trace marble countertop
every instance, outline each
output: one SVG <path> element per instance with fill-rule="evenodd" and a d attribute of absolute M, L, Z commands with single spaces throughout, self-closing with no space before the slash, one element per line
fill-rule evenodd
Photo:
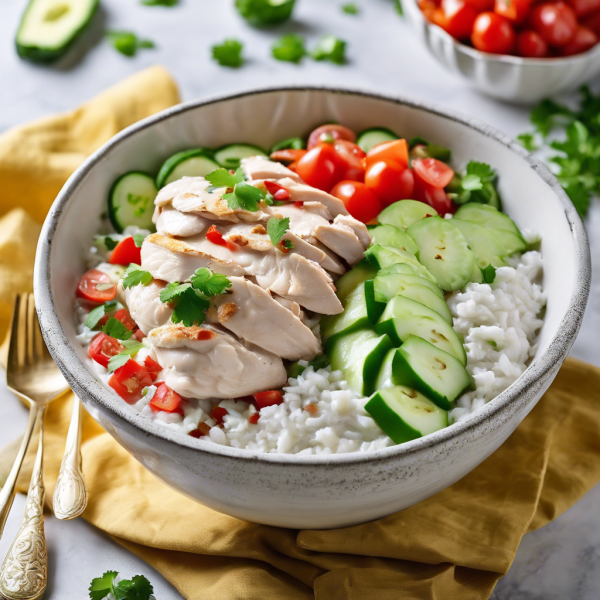
<path fill-rule="evenodd" d="M 255 31 L 246 26 L 233 10 L 233 0 L 181 0 L 178 8 L 144 7 L 139 0 L 102 0 L 102 7 L 85 42 L 88 51 L 73 53 L 54 67 L 41 67 L 20 61 L 14 50 L 14 35 L 26 0 L 0 0 L 3 14 L 0 25 L 0 131 L 41 116 L 70 109 L 128 75 L 150 65 L 161 63 L 169 69 L 178 83 L 184 100 L 259 86 L 292 83 L 348 85 L 427 99 L 486 121 L 512 136 L 528 129 L 528 111 L 524 108 L 500 103 L 475 92 L 426 54 L 393 8 L 393 0 L 357 0 L 362 14 L 353 17 L 340 11 L 345 0 L 299 0 L 294 21 L 277 30 Z M 566 513 L 542 529 L 526 535 L 510 572 L 500 581 L 492 596 L 493 600 L 595 600 L 600 597 L 600 520 L 596 517 L 600 496 L 600 484 Z M 46 528 L 50 555 L 49 586 L 45 599 L 86 598 L 90 580 L 108 569 L 117 569 L 125 576 L 143 573 L 154 583 L 157 598 L 182 598 L 157 572 L 82 520 L 62 523 L 49 515 Z M 342 67 L 306 60 L 299 66 L 271 60 L 268 46 L 285 30 L 304 34 L 311 45 L 328 32 L 348 40 L 348 64 Z M 591 298 L 582 329 L 571 354 L 600 366 L 597 337 L 600 326 L 600 260 L 595 261 Z M 124 57 L 111 48 L 102 35 L 103 28 L 131 30 L 156 42 L 156 49 L 143 51 L 133 58 Z M 0 382 L 0 447 L 25 426 L 25 411 Z M 244 40 L 247 64 L 240 70 L 223 69 L 209 59 L 209 46 L 228 37 Z M 586 223 L 591 242 L 593 259 L 600 256 L 600 206 L 596 202 Z M 25 498 L 18 497 L 0 546 L 0 556 L 4 555 L 17 529 Z"/>

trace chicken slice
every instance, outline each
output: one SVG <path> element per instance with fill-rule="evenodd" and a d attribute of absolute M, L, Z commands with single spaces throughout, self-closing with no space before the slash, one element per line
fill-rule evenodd
<path fill-rule="evenodd" d="M 262 180 L 269 179 L 278 180 L 284 178 L 288 178 L 294 181 L 301 182 L 303 181 L 297 174 L 280 163 L 272 161 L 265 157 L 257 156 L 242 159 L 241 164 L 242 171 L 249 180 Z"/>
<path fill-rule="evenodd" d="M 195 213 L 183 213 L 176 209 L 171 205 L 166 205 L 161 208 L 159 213 L 155 222 L 158 234 L 180 237 L 187 237 L 199 234 L 208 229 L 211 224 L 211 221 Z"/>
<path fill-rule="evenodd" d="M 185 397 L 204 398 L 233 398 L 253 394 L 261 391 L 281 388 L 287 382 L 287 375 L 282 360 L 278 357 L 257 347 L 243 343 L 230 333 L 217 326 L 207 324 L 200 326 L 184 327 L 180 325 L 167 325 L 151 330 L 148 338 L 163 369 L 164 382 L 175 391 Z"/>
<path fill-rule="evenodd" d="M 364 256 L 364 248 L 361 242 L 354 232 L 352 228 L 344 224 L 339 223 L 329 224 L 325 225 L 320 225 L 315 228 L 314 234 L 317 239 L 334 252 L 348 262 L 352 266 L 359 262 Z"/>
<path fill-rule="evenodd" d="M 368 248 L 371 242 L 371 237 L 365 224 L 361 222 L 349 215 L 337 215 L 334 220 L 334 225 L 339 224 L 349 227 L 353 231 L 365 250 Z"/>
<path fill-rule="evenodd" d="M 128 309 L 133 319 L 144 334 L 148 335 L 151 330 L 164 325 L 169 322 L 173 311 L 167 304 L 162 302 L 159 297 L 160 292 L 165 286 L 164 282 L 154 281 L 147 286 L 141 285 L 136 285 L 127 289 L 123 289 L 121 281 L 118 286 L 118 298 Z"/>
<path fill-rule="evenodd" d="M 340 215 L 349 215 L 343 201 L 328 193 L 312 186 L 294 180 L 290 178 L 278 179 L 278 184 L 286 188 L 290 193 L 290 198 L 291 202 L 319 203 L 324 206 L 333 217 Z"/>

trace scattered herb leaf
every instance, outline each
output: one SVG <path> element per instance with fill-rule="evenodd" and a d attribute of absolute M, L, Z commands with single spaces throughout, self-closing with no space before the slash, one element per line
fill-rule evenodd
<path fill-rule="evenodd" d="M 231 281 L 224 275 L 218 273 L 214 273 L 206 268 L 201 268 L 196 270 L 194 274 L 191 278 L 191 283 L 193 288 L 199 291 L 208 297 L 222 294 L 227 289 L 231 287 L 232 285 Z"/>
<path fill-rule="evenodd" d="M 225 66 L 234 68 L 238 68 L 243 65 L 244 60 L 242 54 L 243 44 L 237 40 L 233 39 L 228 39 L 223 42 L 212 46 L 212 56 L 214 60 L 218 62 L 221 66 Z"/>
<path fill-rule="evenodd" d="M 151 40 L 137 38 L 137 35 L 132 32 L 122 31 L 110 31 L 106 34 L 109 40 L 117 51 L 126 56 L 131 57 L 136 55 L 138 50 L 144 48 L 154 48 L 155 46 Z"/>
<path fill-rule="evenodd" d="M 146 286 L 152 282 L 153 278 L 150 272 L 142 269 L 139 265 L 133 263 L 128 266 L 123 275 L 122 282 L 123 288 L 127 289 L 140 284 Z"/>
<path fill-rule="evenodd" d="M 341 65 L 346 62 L 345 54 L 346 42 L 333 35 L 328 35 L 323 37 L 314 49 L 310 53 L 313 59 L 320 61 L 329 61 Z"/>
<path fill-rule="evenodd" d="M 496 275 L 496 268 L 491 265 L 488 265 L 488 266 L 482 269 L 481 268 L 484 283 L 490 284 L 494 282 Z"/>
<path fill-rule="evenodd" d="M 256 26 L 263 26 L 282 22 L 290 18 L 294 8 L 295 0 L 236 0 L 236 7 L 242 16 L 250 23 Z"/>
<path fill-rule="evenodd" d="M 355 15 L 359 14 L 360 10 L 357 4 L 353 2 L 350 2 L 343 5 L 342 9 L 346 14 Z"/>
<path fill-rule="evenodd" d="M 171 319 L 172 323 L 178 323 L 182 322 L 186 327 L 190 327 L 194 325 L 200 325 L 204 322 L 207 310 L 210 306 L 210 302 L 203 296 L 196 292 L 193 288 L 189 287 L 174 300 L 175 307 Z"/>
<path fill-rule="evenodd" d="M 456 204 L 463 204 L 467 202 L 476 202 L 484 204 L 489 204 L 499 208 L 500 200 L 495 184 L 496 178 L 496 173 L 490 165 L 481 162 L 471 161 L 468 164 L 463 175 L 456 174 L 452 181 L 447 188 L 449 195 Z"/>
<path fill-rule="evenodd" d="M 105 236 L 104 241 L 104 243 L 106 247 L 109 251 L 114 249 L 118 244 L 119 243 L 116 239 L 115 241 L 111 236 Z"/>
<path fill-rule="evenodd" d="M 128 340 L 132 335 L 132 331 L 127 328 L 123 323 L 114 317 L 110 317 L 102 329 L 102 332 L 109 336 L 114 338 L 118 340 Z"/>
<path fill-rule="evenodd" d="M 297 34 L 287 34 L 277 39 L 271 47 L 272 55 L 275 59 L 286 62 L 299 63 L 306 54 L 306 51 L 303 37 Z"/>
<path fill-rule="evenodd" d="M 273 245 L 276 246 L 281 242 L 282 238 L 289 229 L 290 222 L 290 218 L 283 218 L 271 217 L 267 223 L 267 233 Z M 292 249 L 286 246 L 284 246 L 288 249 Z M 293 244 L 291 247 L 293 248 Z"/>
<path fill-rule="evenodd" d="M 224 194 L 223 197 L 227 202 L 229 207 L 233 210 L 237 209 L 246 210 L 250 212 L 257 212 L 259 209 L 259 203 L 266 198 L 266 192 L 243 181 L 241 181 L 235 185 L 233 192 Z"/>
<path fill-rule="evenodd" d="M 102 577 L 93 579 L 89 588 L 90 600 L 102 600 L 112 593 L 117 600 L 149 600 L 154 591 L 152 585 L 147 578 L 141 575 L 134 576 L 129 580 L 124 579 L 115 584 L 115 580 L 118 574 L 116 571 L 108 571 L 102 575 Z"/>
<path fill-rule="evenodd" d="M 117 303 L 114 299 L 113 301 L 107 302 L 93 309 L 88 315 L 85 322 L 85 326 L 90 329 L 94 329 L 102 318 L 105 315 L 117 309 Z"/>
<path fill-rule="evenodd" d="M 234 188 L 236 184 L 245 180 L 245 177 L 240 167 L 233 175 L 225 168 L 220 168 L 206 175 L 206 180 L 210 182 L 213 189 L 225 187 L 230 188 Z"/>
<path fill-rule="evenodd" d="M 132 236 L 136 247 L 141 248 L 146 236 L 142 234 L 136 234 Z"/>
<path fill-rule="evenodd" d="M 403 13 L 403 8 L 401 2 L 401 0 L 394 0 L 396 10 L 399 15 L 403 16 L 404 12 Z"/>
<path fill-rule="evenodd" d="M 524 148 L 530 152 L 533 152 L 538 149 L 538 147 L 536 139 L 536 135 L 532 133 L 524 133 L 517 136 L 517 139 L 521 144 Z"/>
<path fill-rule="evenodd" d="M 127 344 L 127 342 L 133 342 L 133 340 L 126 340 L 125 349 L 110 358 L 108 364 L 108 372 L 111 373 L 123 366 L 128 362 L 131 357 L 144 347 L 144 343 L 135 342 L 131 344 Z"/>

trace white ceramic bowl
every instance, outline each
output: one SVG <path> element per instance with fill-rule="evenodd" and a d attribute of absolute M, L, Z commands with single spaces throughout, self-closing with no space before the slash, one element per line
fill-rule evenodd
<path fill-rule="evenodd" d="M 44 225 L 37 252 L 35 275 L 36 303 L 46 342 L 63 373 L 92 416 L 149 470 L 177 490 L 217 510 L 250 521 L 297 528 L 325 528 L 351 525 L 387 515 L 427 498 L 463 477 L 503 443 L 550 385 L 577 334 L 589 294 L 590 260 L 585 230 L 573 206 L 549 171 L 517 144 L 490 127 L 418 102 L 349 90 L 310 88 L 290 88 L 258 91 L 180 105 L 127 128 L 88 159 L 68 181 L 55 202 Z M 426 437 L 372 453 L 307 456 L 260 454 L 203 442 L 173 432 L 137 414 L 95 377 L 87 363 L 85 350 L 76 342 L 73 309 L 77 281 L 85 268 L 83 257 L 97 228 L 111 184 L 121 173 L 135 169 L 157 171 L 164 159 L 179 150 L 200 145 L 212 146 L 247 141 L 266 147 L 283 138 L 306 133 L 315 125 L 334 120 L 357 130 L 378 125 L 388 127 L 409 138 L 418 135 L 453 149 L 456 166 L 475 159 L 490 163 L 499 170 L 501 192 L 506 209 L 521 227 L 535 228 L 543 235 L 544 283 L 550 299 L 536 357 L 516 383 L 469 418 Z"/>
<path fill-rule="evenodd" d="M 532 104 L 550 96 L 573 89 L 592 79 L 600 73 L 600 43 L 585 53 L 570 57 L 560 58 L 535 59 L 485 53 L 459 42 L 439 27 L 429 22 L 418 7 L 417 0 L 403 0 L 402 4 L 406 18 L 412 28 L 430 52 L 445 66 L 464 77 L 480 91 L 496 98 L 518 104 Z"/>

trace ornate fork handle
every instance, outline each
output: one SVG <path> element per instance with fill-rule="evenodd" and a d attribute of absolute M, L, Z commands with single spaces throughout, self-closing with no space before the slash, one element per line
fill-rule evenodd
<path fill-rule="evenodd" d="M 12 544 L 0 570 L 0 594 L 9 600 L 35 600 L 41 597 L 47 586 L 47 551 L 44 530 L 43 510 L 45 490 L 43 480 L 43 422 L 45 411 L 45 405 L 37 412 L 33 431 L 39 432 L 39 439 L 37 453 L 22 523 L 15 539 Z"/>
<path fill-rule="evenodd" d="M 58 519 L 65 520 L 73 519 L 81 515 L 87 506 L 88 492 L 82 469 L 81 445 L 82 409 L 80 401 L 74 396 L 71 420 L 67 437 L 65 451 L 53 497 L 53 507 L 55 515 Z"/>

